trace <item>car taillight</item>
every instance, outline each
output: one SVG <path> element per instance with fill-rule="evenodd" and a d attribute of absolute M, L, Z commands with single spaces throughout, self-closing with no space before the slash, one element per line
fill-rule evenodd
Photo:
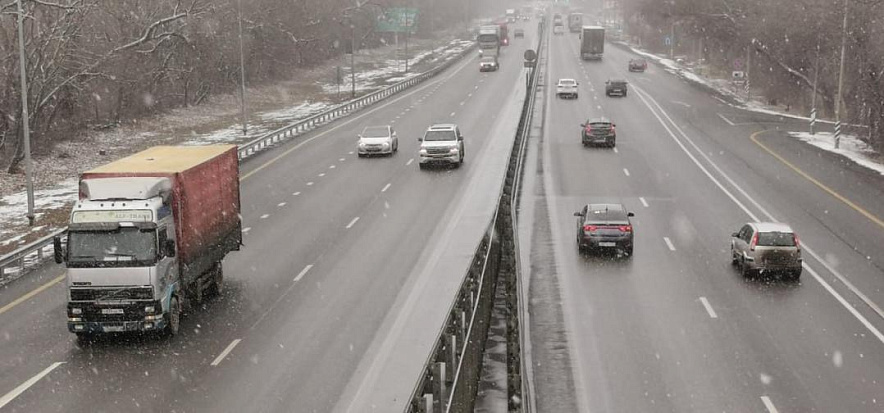
<path fill-rule="evenodd" d="M 615 131 L 615 126 L 612 125 L 611 128 L 611 133 L 614 133 Z"/>
<path fill-rule="evenodd" d="M 619 226 L 619 230 L 622 232 L 627 232 L 625 233 L 632 232 L 632 228 L 631 225 L 627 225 L 623 226 Z"/>
<path fill-rule="evenodd" d="M 597 226 L 593 225 L 584 225 L 583 228 L 584 231 L 589 232 L 595 232 L 598 228 Z"/>
<path fill-rule="evenodd" d="M 758 233 L 755 233 L 750 243 L 750 250 L 753 251 L 754 251 L 758 241 Z"/>
<path fill-rule="evenodd" d="M 793 238 L 794 242 L 796 248 L 800 251 L 800 241 L 798 236 L 796 235 L 798 234 L 793 234 Z"/>
<path fill-rule="evenodd" d="M 588 134 L 592 132 L 592 129 L 590 125 L 587 125 L 585 128 L 585 132 Z"/>

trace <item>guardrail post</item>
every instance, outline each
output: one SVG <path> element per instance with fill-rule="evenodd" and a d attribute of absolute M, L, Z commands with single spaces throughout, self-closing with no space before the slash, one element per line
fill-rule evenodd
<path fill-rule="evenodd" d="M 422 399 L 422 403 L 420 405 L 421 413 L 432 413 L 434 410 L 434 400 L 432 394 L 425 394 Z"/>
<path fill-rule="evenodd" d="M 458 364 L 458 338 L 456 334 L 449 334 L 449 361 L 454 369 Z"/>
<path fill-rule="evenodd" d="M 446 363 L 442 362 L 438 362 L 434 364 L 434 371 L 433 373 L 434 377 L 433 394 L 435 398 L 439 400 L 437 412 L 441 413 L 445 411 L 445 402 L 447 385 L 446 370 Z"/>

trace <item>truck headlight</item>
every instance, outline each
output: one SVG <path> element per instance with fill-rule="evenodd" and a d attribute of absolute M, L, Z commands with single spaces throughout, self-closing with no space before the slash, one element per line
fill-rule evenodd
<path fill-rule="evenodd" d="M 151 306 L 146 306 L 144 310 L 146 314 L 151 314 L 155 312 L 155 308 L 152 304 Z"/>
<path fill-rule="evenodd" d="M 72 308 L 71 310 L 71 314 L 79 315 L 82 314 L 82 309 L 80 308 Z"/>
<path fill-rule="evenodd" d="M 458 148 L 457 147 L 454 147 L 450 148 L 450 153 L 455 154 L 459 153 L 458 152 Z"/>
<path fill-rule="evenodd" d="M 69 317 L 68 321 L 71 322 L 82 322 L 82 318 L 78 317 Z"/>

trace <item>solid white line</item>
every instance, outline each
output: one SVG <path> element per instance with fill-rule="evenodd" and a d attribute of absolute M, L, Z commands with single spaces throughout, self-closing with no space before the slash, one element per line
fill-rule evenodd
<path fill-rule="evenodd" d="M 56 368 L 65 363 L 66 362 L 56 362 L 51 365 L 30 379 L 26 381 L 5 395 L 0 400 L 0 408 L 2 408 L 28 389 L 41 379 L 47 375 Z"/>
<path fill-rule="evenodd" d="M 673 103 L 681 105 L 687 108 L 690 108 L 691 106 L 691 105 L 684 102 L 678 101 L 672 101 Z"/>
<path fill-rule="evenodd" d="M 301 194 L 300 192 L 295 192 L 291 195 L 296 196 L 297 196 Z"/>
<path fill-rule="evenodd" d="M 705 308 L 709 316 L 714 319 L 718 318 L 717 315 L 711 305 L 705 297 L 700 297 L 701 302 Z"/>
<path fill-rule="evenodd" d="M 359 217 L 355 217 L 346 227 L 346 229 L 349 229 L 353 227 L 360 218 Z"/>
<path fill-rule="evenodd" d="M 247 227 L 242 229 L 242 233 L 246 233 L 250 231 L 251 229 L 251 227 Z"/>
<path fill-rule="evenodd" d="M 412 158 L 413 159 L 408 159 L 410 160 L 406 163 L 406 167 L 407 166 L 413 163 L 414 159 Z"/>
<path fill-rule="evenodd" d="M 297 282 L 301 280 L 312 268 L 314 264 L 312 264 L 305 266 L 305 267 L 293 280 L 293 282 Z"/>
<path fill-rule="evenodd" d="M 647 201 L 643 197 L 639 197 L 639 199 L 645 208 L 649 207 L 649 205 Z"/>
<path fill-rule="evenodd" d="M 669 127 L 651 106 L 647 99 L 654 101 L 655 105 L 672 123 L 674 127 L 678 128 L 665 111 L 647 93 L 637 88 L 638 95 L 672 138 L 683 151 L 708 178 L 754 221 L 762 221 L 759 217 L 750 210 L 716 178 L 698 160 L 675 135 Z M 810 272 L 818 282 L 862 324 L 878 338 L 880 342 L 884 343 L 884 335 L 876 328 L 845 299 L 820 276 L 804 261 L 803 268 Z M 839 273 L 832 268 L 828 264 L 812 251 L 806 241 L 803 248 L 809 253 L 859 298 L 868 305 L 880 316 L 884 317 L 875 303 L 870 300 Z M 770 221 L 778 222 L 772 215 L 751 197 L 700 150 L 686 134 L 679 129 L 682 135 L 719 173 L 745 197 L 764 213 Z"/>
<path fill-rule="evenodd" d="M 663 237 L 664 240 L 668 247 L 671 251 L 676 251 L 676 248 L 668 237 Z"/>
<path fill-rule="evenodd" d="M 286 202 L 282 202 L 278 204 L 278 207 L 282 207 L 286 205 Z"/>
<path fill-rule="evenodd" d="M 212 361 L 211 366 L 218 366 L 223 360 L 239 343 L 242 339 L 234 339 L 216 358 Z"/>
<path fill-rule="evenodd" d="M 271 215 L 267 214 L 263 214 L 260 218 L 261 219 L 265 219 L 269 217 Z"/>
<path fill-rule="evenodd" d="M 778 411 L 770 399 L 766 396 L 761 396 L 761 399 L 763 403 L 767 409 L 769 413 L 778 413 Z"/>
<path fill-rule="evenodd" d="M 384 187 L 381 192 L 386 192 L 386 190 L 390 188 L 391 184 L 392 183 L 387 183 Z"/>
<path fill-rule="evenodd" d="M 306 185 L 309 186 L 311 186 L 315 183 L 311 181 L 309 183 L 308 181 Z"/>
<path fill-rule="evenodd" d="M 717 115 L 723 120 L 731 126 L 736 126 L 735 123 L 730 120 L 723 115 L 719 113 Z"/>
<path fill-rule="evenodd" d="M 615 153 L 619 153 L 618 149 L 615 147 L 614 146 L 613 150 Z"/>
<path fill-rule="evenodd" d="M 715 99 L 726 105 L 728 105 L 730 104 L 726 101 L 717 96 L 711 96 Z"/>
<path fill-rule="evenodd" d="M 623 168 L 623 170 L 626 176 L 630 176 L 630 174 L 628 170 L 629 169 Z"/>

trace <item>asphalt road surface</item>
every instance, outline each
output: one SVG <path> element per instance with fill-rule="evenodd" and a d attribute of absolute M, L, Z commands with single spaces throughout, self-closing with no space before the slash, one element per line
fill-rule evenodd
<path fill-rule="evenodd" d="M 495 151 L 489 143 L 517 125 L 518 112 L 510 119 L 500 119 L 504 102 L 524 81 L 521 52 L 535 43 L 535 22 L 522 23 L 527 35 L 503 50 L 500 72 L 478 73 L 478 56 L 470 56 L 432 80 L 370 108 L 259 155 L 241 165 L 244 248 L 225 259 L 225 293 L 192 312 L 182 321 L 182 333 L 172 341 L 137 336 L 113 337 L 80 347 L 65 327 L 65 282 L 57 282 L 64 269 L 52 263 L 0 291 L 0 396 L 0 409 L 23 412 L 200 411 L 249 411 L 322 412 L 352 405 L 342 398 L 360 364 L 373 357 L 371 344 L 378 340 L 383 321 L 395 315 L 394 301 L 415 278 L 415 267 L 428 248 L 445 240 L 433 239 L 456 204 L 462 209 L 461 191 L 474 179 L 483 175 L 486 160 L 507 159 L 509 151 Z M 431 123 L 459 123 L 465 137 L 466 164 L 457 169 L 418 170 L 417 159 L 418 138 Z M 391 157 L 362 159 L 355 156 L 356 135 L 365 125 L 392 124 L 399 136 L 399 152 Z M 399 403 L 404 403 L 416 383 L 412 378 L 401 378 Z M 440 326 L 426 324 L 422 330 L 408 331 L 411 336 L 435 338 Z M 420 304 L 437 307 L 444 316 L 454 295 Z M 427 353 L 410 363 L 419 368 Z M 467 266 L 449 282 L 456 284 Z M 498 193 L 486 194 L 493 201 Z"/>
<path fill-rule="evenodd" d="M 531 235 L 521 240 L 522 258 L 530 257 L 532 312 L 554 315 L 531 324 L 533 358 L 566 363 L 535 363 L 534 372 L 539 411 L 630 412 L 883 412 L 884 408 L 884 317 L 875 307 L 884 306 L 884 214 L 883 177 L 784 135 L 785 130 L 806 130 L 807 124 L 734 108 L 651 63 L 646 73 L 627 73 L 627 61 L 636 56 L 609 43 L 601 62 L 580 62 L 578 35 L 551 36 L 546 114 L 542 138 L 530 147 L 523 198 L 522 233 Z M 755 220 L 789 222 L 801 237 L 806 268 L 799 283 L 764 278 L 745 280 L 730 263 L 728 236 L 746 222 Z M 575 239 L 576 219 L 571 215 L 588 202 L 621 202 L 634 212 L 635 252 L 632 258 L 578 255 Z M 617 124 L 617 150 L 580 145 L 580 123 L 603 115 Z M 581 83 L 579 100 L 556 99 L 553 84 L 559 78 L 575 78 Z M 604 81 L 615 77 L 629 80 L 628 97 L 605 97 Z"/>

